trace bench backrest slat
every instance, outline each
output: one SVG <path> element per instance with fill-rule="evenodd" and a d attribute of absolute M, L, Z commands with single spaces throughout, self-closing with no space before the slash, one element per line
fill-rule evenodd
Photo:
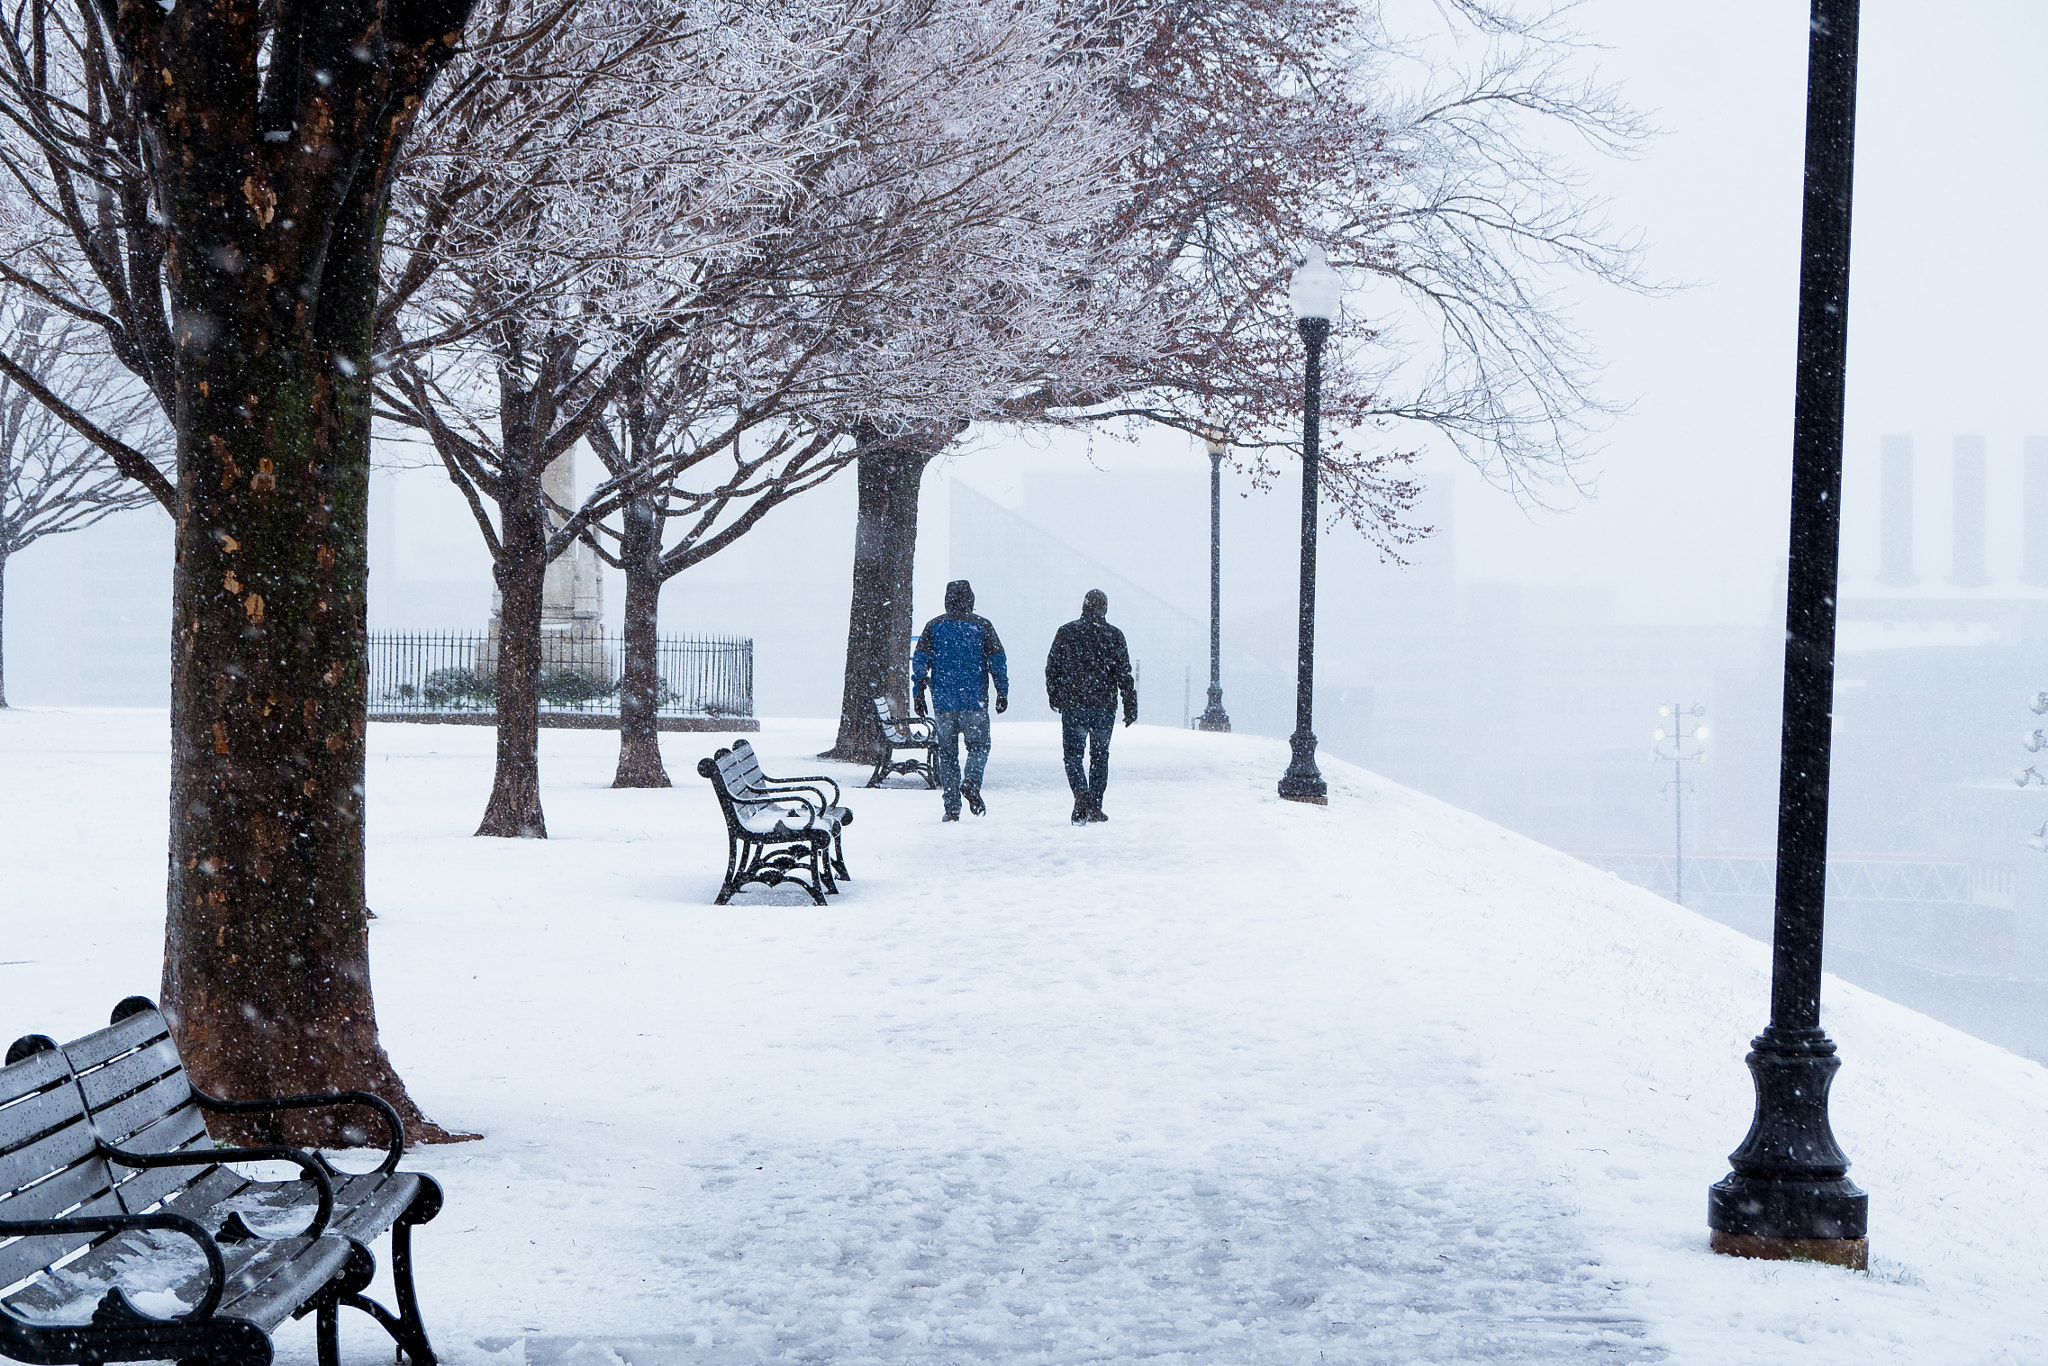
<path fill-rule="evenodd" d="M 0 1288 L 24 1280 L 90 1243 L 94 1235 L 68 1234 L 17 1239 L 0 1247 Z M 30 1213 L 26 1208 L 16 1212 L 16 1202 L 25 1200 L 27 1193 L 0 1204 L 0 1213 L 7 1217 L 34 1218 L 117 1216 L 123 1212 L 114 1193 L 104 1190 L 83 1200 L 76 1198 L 79 1192 L 70 1186 L 58 1191 L 53 1187 L 50 1211 Z M 87 1179 L 75 1185 L 88 1188 L 92 1183 Z"/>
<path fill-rule="evenodd" d="M 68 1075 L 63 1055 L 55 1049 L 49 1049 L 0 1069 L 0 1107 L 5 1107 L 35 1092 L 42 1091 Z M 0 1141 L 0 1147 L 5 1147 L 4 1141 Z"/>
<path fill-rule="evenodd" d="M 879 720 L 885 723 L 893 722 L 898 719 L 895 712 L 892 699 L 886 696 L 878 696 L 873 699 L 874 707 Z"/>
<path fill-rule="evenodd" d="M 88 1107 L 96 1111 L 102 1110 L 131 1093 L 170 1077 L 183 1078 L 183 1065 L 174 1043 L 167 1037 L 92 1070 L 79 1069 L 79 1079 Z"/>
<path fill-rule="evenodd" d="M 162 1078 L 140 1091 L 110 1105 L 95 1107 L 92 1112 L 94 1124 L 103 1140 L 116 1147 L 128 1147 L 133 1136 L 181 1108 L 192 1104 L 190 1087 L 182 1071 L 172 1076 Z"/>
<path fill-rule="evenodd" d="M 72 1083 L 62 1055 L 52 1049 L 0 1070 L 0 1095 L 11 1097 L 0 1109 L 0 1219 L 57 1218 L 83 1202 L 89 1212 L 119 1212 L 107 1163 L 96 1155 L 96 1146 L 77 1087 Z M 0 1242 L 0 1286 L 10 1285 L 91 1242 L 93 1234 L 74 1234 Z"/>
<path fill-rule="evenodd" d="M 113 1174 L 120 1179 L 115 1189 L 127 1213 L 141 1213 L 221 1169 L 216 1163 L 151 1169 L 136 1169 L 116 1164 Z M 129 1151 L 141 1153 L 171 1152 L 212 1146 L 203 1118 L 196 1104 L 189 1104 L 118 1145 Z"/>
<path fill-rule="evenodd" d="M 169 1030 L 160 1013 L 154 1010 L 146 1010 L 130 1016 L 121 1021 L 65 1045 L 64 1051 L 74 1069 L 82 1074 L 166 1036 Z"/>
<path fill-rule="evenodd" d="M 160 1012 L 145 1009 L 104 1030 L 65 1047 L 79 1071 L 79 1081 L 101 1140 L 115 1148 L 144 1153 L 158 1153 L 210 1146 L 210 1140 L 175 1043 Z M 128 1213 L 139 1213 L 182 1190 L 214 1169 L 211 1165 L 141 1170 L 116 1164 L 113 1171 L 118 1197 Z"/>
<path fill-rule="evenodd" d="M 753 757 L 750 748 L 743 753 L 739 751 L 746 743 L 741 740 L 734 750 L 715 758 L 722 785 L 741 820 L 748 819 L 777 806 L 777 802 L 750 795 L 756 783 L 747 776 L 747 766 Z M 751 765 L 755 776 L 759 774 L 758 763 Z"/>
<path fill-rule="evenodd" d="M 0 1191 L 13 1189 L 34 1179 L 38 1173 L 28 1173 L 20 1180 L 9 1180 L 9 1174 L 18 1164 L 11 1154 L 48 1131 L 83 1117 L 83 1107 L 61 1067 L 61 1055 L 53 1053 L 60 1065 L 57 1074 L 59 1081 L 0 1109 Z"/>

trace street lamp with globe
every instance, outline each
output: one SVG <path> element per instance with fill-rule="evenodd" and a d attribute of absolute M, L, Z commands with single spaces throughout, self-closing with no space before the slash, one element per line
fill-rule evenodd
<path fill-rule="evenodd" d="M 1291 307 L 1307 349 L 1303 417 L 1302 498 L 1296 728 L 1290 739 L 1292 761 L 1277 786 L 1284 799 L 1321 804 L 1327 803 L 1327 786 L 1315 763 L 1316 739 L 1312 729 L 1314 628 L 1321 367 L 1322 351 L 1342 299 L 1343 282 L 1320 248 L 1312 246 L 1305 252 L 1303 264 L 1294 271 L 1289 290 Z"/>

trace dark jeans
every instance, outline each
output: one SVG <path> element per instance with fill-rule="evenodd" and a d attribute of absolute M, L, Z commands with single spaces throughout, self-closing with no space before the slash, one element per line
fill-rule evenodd
<path fill-rule="evenodd" d="M 1116 709 L 1112 708 L 1068 708 L 1061 711 L 1063 757 L 1070 788 L 1078 798 L 1085 791 L 1093 805 L 1100 806 L 1107 786 L 1109 745 L 1116 721 Z M 1084 777 L 1082 760 L 1084 744 L 1087 752 L 1087 769 Z"/>
<path fill-rule="evenodd" d="M 936 733 L 935 766 L 942 790 L 943 807 L 947 813 L 957 814 L 961 808 L 963 782 L 959 750 L 964 739 L 967 754 L 964 784 L 978 790 L 982 782 L 991 745 L 990 715 L 985 708 L 958 712 L 939 711 L 936 715 Z"/>

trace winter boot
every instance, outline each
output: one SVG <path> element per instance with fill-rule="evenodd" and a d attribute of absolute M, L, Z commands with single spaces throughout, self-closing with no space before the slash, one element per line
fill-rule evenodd
<path fill-rule="evenodd" d="M 1090 804 L 1087 820 L 1091 823 L 1107 822 L 1109 819 L 1099 804 Z"/>
<path fill-rule="evenodd" d="M 970 811 L 978 817 L 986 814 L 986 806 L 978 786 L 972 785 L 963 785 L 962 792 Z"/>
<path fill-rule="evenodd" d="M 948 810 L 943 813 L 942 822 L 958 822 L 960 819 L 960 813 L 956 810 Z"/>
<path fill-rule="evenodd" d="M 1088 823 L 1091 818 L 1091 807 L 1087 793 L 1076 794 L 1076 799 L 1070 819 L 1072 824 L 1079 826 Z"/>

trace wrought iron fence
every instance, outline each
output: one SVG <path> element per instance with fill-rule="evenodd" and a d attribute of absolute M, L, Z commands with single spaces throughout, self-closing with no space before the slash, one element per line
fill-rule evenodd
<path fill-rule="evenodd" d="M 489 632 L 451 633 L 374 633 L 369 638 L 369 712 L 372 716 L 426 713 L 488 715 L 495 710 L 497 637 Z M 734 637 L 661 637 L 657 643 L 657 711 L 662 715 L 750 718 L 753 714 L 753 640 Z M 624 654 L 622 638 L 614 634 L 547 632 L 543 636 L 541 698 L 542 712 L 595 715 L 616 714 Z"/>

